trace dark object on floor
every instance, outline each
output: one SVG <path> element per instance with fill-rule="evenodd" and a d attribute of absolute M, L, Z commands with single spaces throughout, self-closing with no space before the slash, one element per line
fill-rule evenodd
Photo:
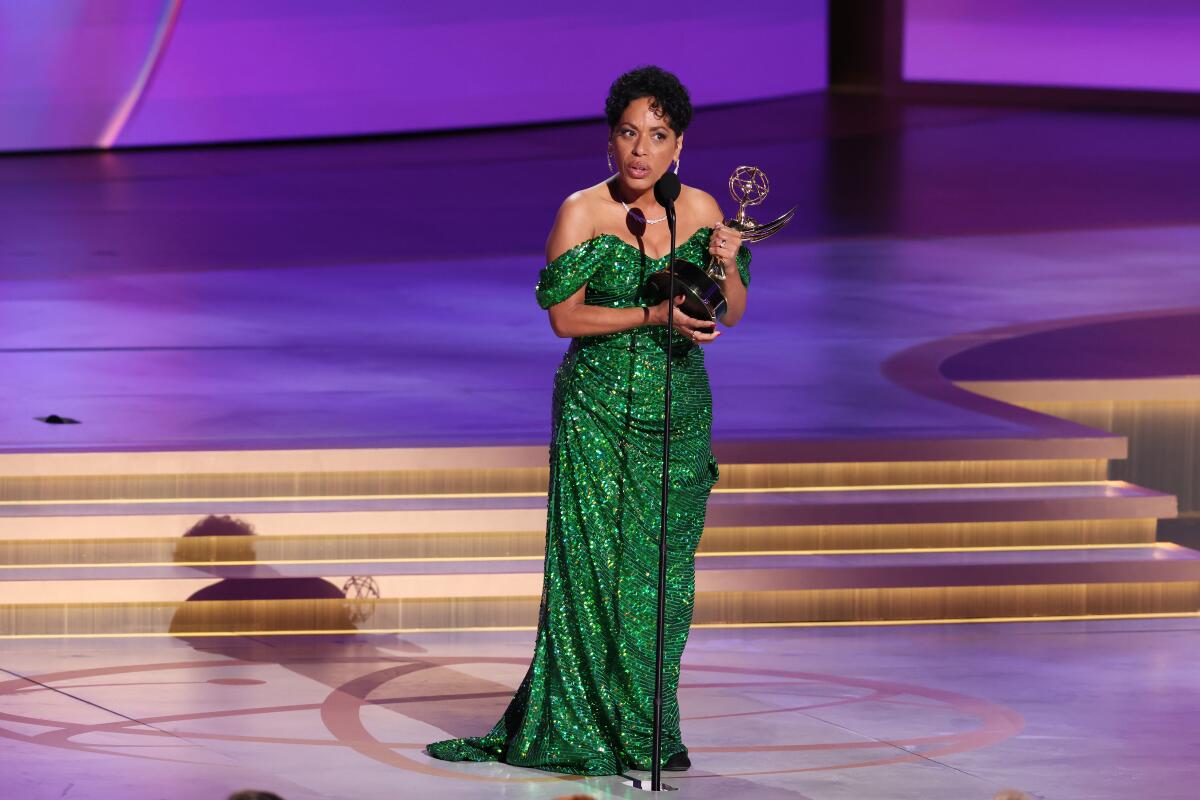
<path fill-rule="evenodd" d="M 81 424 L 79 420 L 67 417 L 63 417 L 56 414 L 52 414 L 45 417 L 34 418 L 37 420 L 49 424 Z"/>

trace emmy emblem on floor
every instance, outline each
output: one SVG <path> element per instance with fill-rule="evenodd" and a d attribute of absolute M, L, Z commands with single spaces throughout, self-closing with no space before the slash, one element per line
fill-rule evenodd
<path fill-rule="evenodd" d="M 717 321 L 723 318 L 726 308 L 726 301 L 719 282 L 726 279 L 725 270 L 719 260 L 711 255 L 704 267 L 679 259 L 675 261 L 675 293 L 685 297 L 681 310 L 695 319 Z M 770 222 L 760 223 L 746 214 L 746 208 L 762 204 L 769 193 L 769 182 L 764 172 L 756 166 L 739 166 L 733 172 L 728 183 L 730 194 L 739 207 L 734 216 L 723 221 L 724 225 L 741 231 L 745 243 L 762 241 L 781 230 L 794 217 L 796 206 Z M 666 299 L 670 293 L 670 270 L 665 268 L 650 275 L 646 287 L 647 302 L 654 304 Z"/>

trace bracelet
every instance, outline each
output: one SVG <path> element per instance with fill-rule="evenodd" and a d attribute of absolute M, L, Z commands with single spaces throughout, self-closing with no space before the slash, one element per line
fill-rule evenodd
<path fill-rule="evenodd" d="M 648 324 L 650 315 L 650 308 L 647 306 L 643 306 L 643 319 L 640 326 L 645 326 Z"/>

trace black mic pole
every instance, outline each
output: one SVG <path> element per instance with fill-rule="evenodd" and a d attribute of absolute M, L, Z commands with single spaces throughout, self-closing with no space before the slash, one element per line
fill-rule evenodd
<path fill-rule="evenodd" d="M 661 757 L 664 655 L 665 639 L 666 585 L 668 516 L 671 401 L 673 321 L 676 295 L 675 275 L 676 223 L 674 203 L 680 192 L 679 179 L 668 171 L 655 185 L 655 198 L 664 208 L 670 233 L 669 268 L 669 285 L 664 403 L 662 492 L 660 529 L 655 667 L 655 682 L 653 704 L 653 721 L 651 791 L 662 791 L 661 774 L 662 770 Z"/>

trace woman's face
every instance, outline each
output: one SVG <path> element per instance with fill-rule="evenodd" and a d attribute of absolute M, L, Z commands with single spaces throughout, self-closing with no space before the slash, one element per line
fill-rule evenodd
<path fill-rule="evenodd" d="M 614 164 L 620 181 L 634 191 L 640 193 L 651 189 L 657 180 L 665 173 L 681 151 L 683 136 L 675 134 L 669 125 L 669 120 L 660 109 L 651 105 L 652 98 L 644 97 L 633 100 L 626 108 L 611 134 L 611 142 Z"/>

